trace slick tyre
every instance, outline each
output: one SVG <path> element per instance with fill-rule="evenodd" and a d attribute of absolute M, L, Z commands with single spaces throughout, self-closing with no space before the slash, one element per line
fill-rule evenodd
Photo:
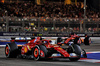
<path fill-rule="evenodd" d="M 34 60 L 40 60 L 45 59 L 45 58 L 47 55 L 47 50 L 45 46 L 43 45 L 37 45 L 33 48 L 32 53 L 33 57 L 34 55 Z"/>
<path fill-rule="evenodd" d="M 8 43 L 5 48 L 5 54 L 7 58 L 16 58 L 18 54 L 18 50 L 17 52 L 18 48 L 17 45 L 14 43 Z"/>
<path fill-rule="evenodd" d="M 79 60 L 81 56 L 81 52 L 82 50 L 79 45 L 75 44 L 73 44 L 71 48 L 73 50 L 70 52 L 77 54 L 78 57 L 70 57 L 69 60 L 72 61 L 78 61 Z"/>

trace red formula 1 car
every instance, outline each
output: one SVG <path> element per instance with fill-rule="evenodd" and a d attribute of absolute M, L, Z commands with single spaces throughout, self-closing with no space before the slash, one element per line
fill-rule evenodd
<path fill-rule="evenodd" d="M 11 40 L 11 43 L 8 43 L 5 48 L 5 54 L 7 58 L 15 58 L 19 56 L 24 57 L 22 58 L 30 57 L 35 59 L 36 60 L 40 60 L 50 58 L 68 58 L 72 61 L 76 61 L 80 59 L 82 57 L 87 57 L 85 50 L 81 49 L 79 45 L 78 44 L 74 44 L 74 42 L 72 41 L 70 41 L 68 40 L 71 39 L 71 37 L 67 39 L 68 41 L 64 41 L 66 42 L 64 43 L 61 42 L 57 44 L 57 40 L 51 40 L 41 39 L 41 37 L 36 37 L 38 38 L 34 38 L 33 40 L 27 40 L 28 43 L 27 43 L 22 46 L 16 46 L 18 45 L 14 42 L 23 42 L 26 40 Z"/>
<path fill-rule="evenodd" d="M 81 37 L 77 35 L 72 33 L 72 34 L 69 35 L 71 36 L 65 39 L 64 40 L 63 39 L 59 37 L 57 40 L 57 44 L 61 44 L 62 42 L 62 40 L 64 44 L 66 44 L 70 41 L 73 41 L 74 44 L 80 44 L 84 43 L 86 45 L 90 45 L 91 43 L 91 38 L 88 37 L 86 33 L 85 36 L 84 40 L 83 38 L 79 38 Z"/>

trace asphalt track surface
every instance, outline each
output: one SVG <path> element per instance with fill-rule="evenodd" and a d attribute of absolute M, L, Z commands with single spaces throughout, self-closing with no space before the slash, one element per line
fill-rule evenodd
<path fill-rule="evenodd" d="M 5 55 L 4 51 L 4 47 L 0 47 L 0 66 L 100 66 L 100 63 L 95 63 L 82 61 L 78 60 L 80 61 L 72 62 L 68 60 L 70 59 L 55 58 L 57 59 L 53 58 L 55 59 L 48 61 L 36 61 L 31 59 L 27 59 L 13 58 L 6 58 Z M 92 44 L 89 46 L 82 45 L 80 46 L 86 50 L 86 52 L 96 51 L 100 51 L 100 44 Z"/>

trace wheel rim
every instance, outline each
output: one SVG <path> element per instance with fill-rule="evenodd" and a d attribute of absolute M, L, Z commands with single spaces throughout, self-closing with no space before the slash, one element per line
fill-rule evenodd
<path fill-rule="evenodd" d="M 41 57 L 45 57 L 45 55 L 43 51 L 41 49 L 40 51 L 40 55 Z"/>
<path fill-rule="evenodd" d="M 9 47 L 7 45 L 6 50 L 6 55 L 10 54 L 9 53 Z"/>
<path fill-rule="evenodd" d="M 39 52 L 38 48 L 35 48 L 34 53 L 34 57 L 36 57 L 37 58 L 39 54 Z"/>

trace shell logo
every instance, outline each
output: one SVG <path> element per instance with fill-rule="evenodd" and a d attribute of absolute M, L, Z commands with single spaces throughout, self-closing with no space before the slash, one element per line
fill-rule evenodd
<path fill-rule="evenodd" d="M 28 51 L 26 46 L 24 49 L 25 54 L 27 51 Z"/>

